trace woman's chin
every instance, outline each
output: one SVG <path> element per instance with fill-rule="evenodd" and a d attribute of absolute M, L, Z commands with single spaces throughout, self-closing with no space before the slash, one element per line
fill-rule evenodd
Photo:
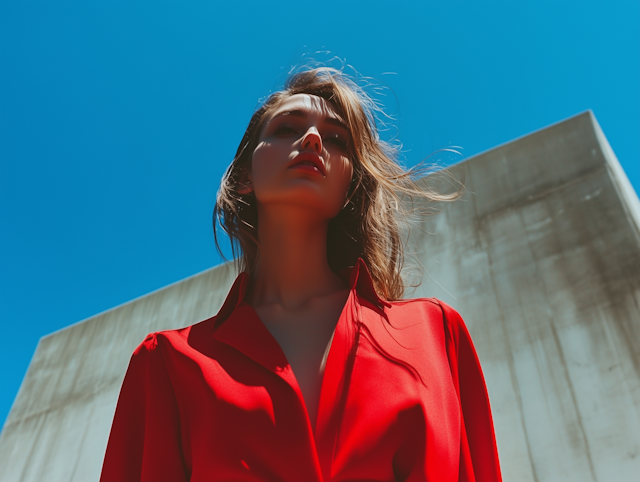
<path fill-rule="evenodd" d="M 326 193 L 322 193 L 312 187 L 301 185 L 297 185 L 285 190 L 280 190 L 276 195 L 270 196 L 265 193 L 262 197 L 259 192 L 255 195 L 259 206 L 271 210 L 299 210 L 308 211 L 309 216 L 330 219 L 338 215 L 344 202 L 344 195 L 337 199 L 333 199 L 333 196 L 327 196 Z"/>

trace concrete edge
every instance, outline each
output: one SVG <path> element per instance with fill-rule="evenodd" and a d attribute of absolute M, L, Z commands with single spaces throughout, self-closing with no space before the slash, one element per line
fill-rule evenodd
<path fill-rule="evenodd" d="M 21 394 L 24 390 L 25 382 L 33 366 L 33 362 L 36 355 L 40 346 L 41 342 L 44 337 L 41 337 L 38 341 L 30 359 L 29 364 L 11 405 L 8 411 L 4 421 L 0 430 L 0 442 L 5 434 L 5 429 L 10 421 L 12 413 L 15 407 L 16 403 L 19 399 Z"/>
<path fill-rule="evenodd" d="M 595 119 L 592 109 L 588 109 L 578 113 L 529 132 L 485 150 L 463 159 L 447 167 L 454 167 L 471 160 L 518 142 L 523 139 L 539 133 L 563 123 L 585 116 L 589 116 L 591 119 Z"/>
<path fill-rule="evenodd" d="M 64 327 L 42 336 L 39 341 L 38 344 L 43 340 L 85 322 L 97 317 L 101 316 L 152 295 L 170 288 L 175 285 L 182 283 L 188 280 L 202 275 L 208 272 L 217 270 L 225 267 L 233 269 L 233 262 L 228 261 L 193 274 L 147 293 L 139 296 L 115 306 L 80 320 Z"/>
<path fill-rule="evenodd" d="M 595 116 L 591 113 L 591 120 L 596 136 L 612 178 L 613 183 L 621 198 L 623 206 L 632 222 L 636 235 L 640 240 L 640 200 L 605 135 Z"/>

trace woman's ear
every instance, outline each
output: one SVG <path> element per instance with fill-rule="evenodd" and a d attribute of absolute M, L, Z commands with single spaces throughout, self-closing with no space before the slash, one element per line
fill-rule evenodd
<path fill-rule="evenodd" d="M 238 186 L 237 192 L 242 195 L 250 194 L 254 191 L 251 179 L 251 172 L 245 171 L 240 177 L 239 181 Z"/>

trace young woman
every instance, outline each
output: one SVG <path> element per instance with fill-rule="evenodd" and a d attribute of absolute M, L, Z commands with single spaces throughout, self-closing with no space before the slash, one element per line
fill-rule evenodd
<path fill-rule="evenodd" d="M 488 397 L 478 359 L 462 319 L 452 308 L 435 299 L 403 300 L 401 222 L 407 215 L 400 196 L 440 197 L 415 183 L 416 171 L 406 171 L 396 162 L 394 150 L 378 138 L 374 116 L 375 104 L 350 78 L 335 69 L 317 68 L 291 75 L 283 91 L 271 95 L 253 117 L 220 187 L 214 218 L 231 237 L 241 271 L 217 316 L 189 327 L 149 335 L 133 354 L 121 391 L 102 472 L 102 482 L 120 481 L 500 481 L 500 471 Z"/>

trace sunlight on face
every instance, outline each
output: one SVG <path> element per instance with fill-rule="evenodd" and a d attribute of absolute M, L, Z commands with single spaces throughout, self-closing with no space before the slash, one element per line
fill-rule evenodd
<path fill-rule="evenodd" d="M 329 219 L 336 216 L 343 207 L 353 173 L 353 167 L 349 157 L 349 132 L 341 116 L 329 101 L 316 96 L 304 94 L 296 94 L 286 99 L 268 117 L 261 133 L 258 145 L 253 153 L 250 177 L 258 203 L 264 208 L 271 206 L 286 206 L 309 210 L 309 215 Z"/>

